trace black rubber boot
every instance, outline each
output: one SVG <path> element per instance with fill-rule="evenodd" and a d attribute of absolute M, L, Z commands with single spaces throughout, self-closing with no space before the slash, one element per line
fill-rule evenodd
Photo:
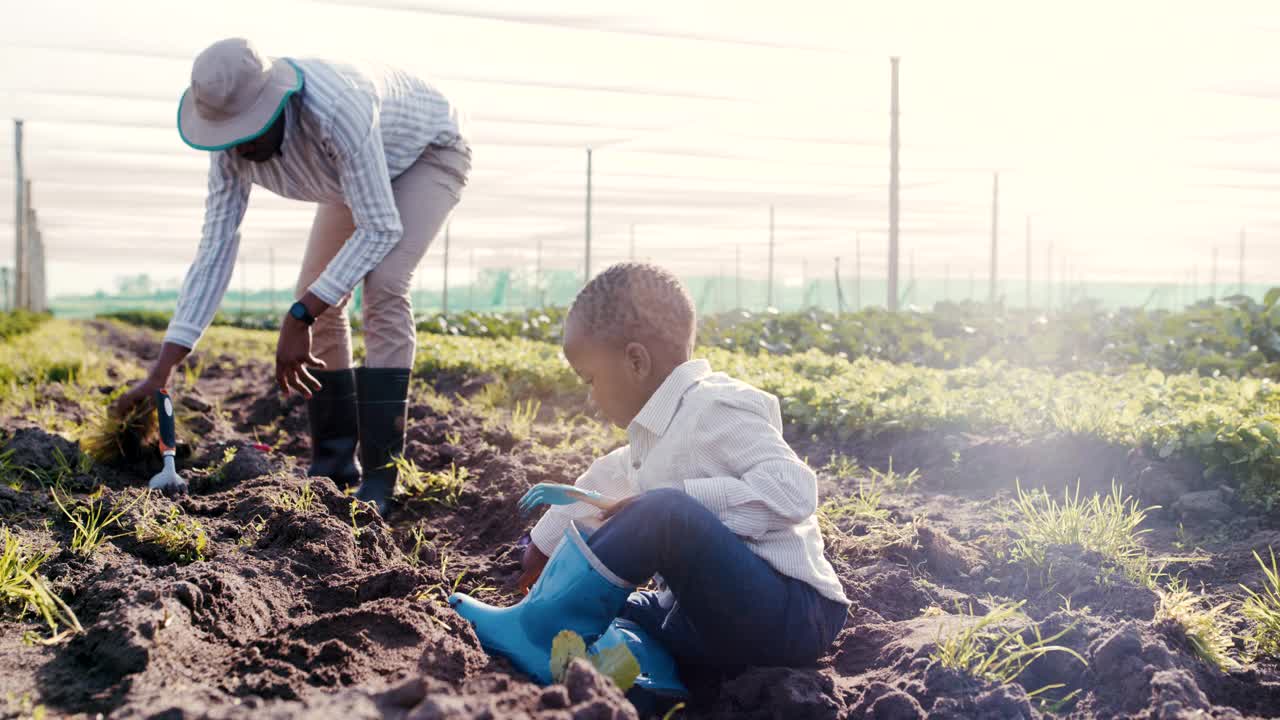
<path fill-rule="evenodd" d="M 361 470 L 355 458 L 358 437 L 356 392 L 354 372 L 350 369 L 331 371 L 309 370 L 321 384 L 321 389 L 313 394 L 307 405 L 311 439 L 311 463 L 307 473 L 311 476 L 330 477 L 340 490 L 358 484 L 361 478 Z"/>
<path fill-rule="evenodd" d="M 364 468 L 364 480 L 355 495 L 359 500 L 374 502 L 380 515 L 385 515 L 397 480 L 397 471 L 391 460 L 403 454 L 410 372 L 409 368 L 359 368 L 356 372 L 360 437 L 360 460 Z"/>

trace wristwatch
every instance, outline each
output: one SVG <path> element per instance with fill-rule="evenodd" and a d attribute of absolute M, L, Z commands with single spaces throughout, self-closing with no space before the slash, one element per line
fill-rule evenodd
<path fill-rule="evenodd" d="M 302 302 L 298 301 L 293 304 L 289 310 L 289 315 L 310 327 L 315 321 L 315 317 L 311 315 L 307 308 Z"/>

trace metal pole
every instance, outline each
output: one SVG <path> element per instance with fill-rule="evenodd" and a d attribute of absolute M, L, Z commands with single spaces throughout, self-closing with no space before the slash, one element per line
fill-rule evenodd
<path fill-rule="evenodd" d="M 774 254 L 775 250 L 774 241 L 774 205 L 769 205 L 769 241 L 768 264 L 767 303 L 767 307 L 774 307 Z"/>
<path fill-rule="evenodd" d="M 843 314 L 844 310 L 844 298 L 841 284 L 840 267 L 840 257 L 835 257 L 835 265 L 834 274 L 837 305 L 837 310 L 838 314 Z"/>
<path fill-rule="evenodd" d="M 1046 313 L 1051 309 L 1052 305 L 1053 282 L 1052 267 L 1053 245 L 1051 240 L 1046 247 L 1046 294 L 1045 307 Z"/>
<path fill-rule="evenodd" d="M 1238 272 L 1239 294 L 1246 295 L 1245 284 L 1245 256 L 1246 230 L 1241 227 L 1239 241 L 1239 267 Z"/>
<path fill-rule="evenodd" d="M 23 237 L 22 241 L 23 251 L 23 264 L 21 268 L 21 307 L 28 310 L 35 311 L 33 280 L 35 223 L 32 207 L 32 181 L 27 177 L 23 182 L 23 202 L 22 221 Z"/>
<path fill-rule="evenodd" d="M 861 259 L 860 236 L 860 231 L 855 231 L 855 311 L 860 311 L 861 307 Z"/>
<path fill-rule="evenodd" d="M 1025 303 L 1028 310 L 1032 307 L 1032 251 L 1031 228 L 1031 218 L 1027 215 L 1026 222 L 1026 249 L 1025 253 L 1026 279 L 1026 294 Z"/>
<path fill-rule="evenodd" d="M 891 111 L 889 217 L 889 245 L 887 307 L 890 312 L 897 311 L 898 307 L 899 214 L 899 116 L 898 81 L 899 58 L 891 56 Z"/>
<path fill-rule="evenodd" d="M 450 257 L 451 235 L 451 222 L 446 224 L 445 234 L 443 266 L 442 307 L 442 314 L 448 315 L 449 310 L 449 273 Z"/>
<path fill-rule="evenodd" d="M 584 285 L 590 281 L 591 277 L 591 231 L 592 209 L 591 205 L 592 197 L 592 150 L 588 146 L 587 154 L 586 197 L 585 228 L 585 250 L 584 273 Z"/>
<path fill-rule="evenodd" d="M 993 176 L 993 185 L 991 231 L 990 265 L 989 282 L 989 303 L 994 305 L 997 298 L 998 270 L 998 214 L 999 192 L 999 175 L 997 171 Z"/>
<path fill-rule="evenodd" d="M 6 312 L 12 309 L 10 293 L 9 272 L 9 268 L 0 268 L 0 297 L 0 303 Z"/>
<path fill-rule="evenodd" d="M 15 223 L 15 236 L 14 295 L 12 307 L 16 309 L 24 306 L 24 293 L 26 277 L 26 238 L 25 233 L 26 203 L 24 195 L 25 184 L 23 154 L 23 120 L 14 119 L 15 141 L 15 184 L 16 198 Z"/>

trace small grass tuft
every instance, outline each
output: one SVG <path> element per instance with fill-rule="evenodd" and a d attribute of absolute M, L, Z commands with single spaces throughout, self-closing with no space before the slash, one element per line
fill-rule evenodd
<path fill-rule="evenodd" d="M 1263 657 L 1280 658 L 1280 571 L 1273 548 L 1268 548 L 1270 555 L 1270 566 L 1262 558 L 1255 550 L 1253 555 L 1263 570 L 1264 580 L 1261 591 L 1256 591 L 1248 587 L 1240 585 L 1248 595 L 1242 607 L 1242 614 L 1250 623 L 1249 633 L 1245 636 L 1246 646 L 1253 657 Z"/>
<path fill-rule="evenodd" d="M 1207 608 L 1203 602 L 1205 596 L 1190 591 L 1182 580 L 1175 580 L 1165 588 L 1158 591 L 1159 601 L 1154 619 L 1156 623 L 1169 622 L 1179 627 L 1195 654 L 1208 664 L 1222 671 L 1237 667 L 1238 663 L 1229 654 L 1233 646 L 1232 637 L 1225 628 L 1231 622 L 1227 612 L 1230 600 Z"/>
<path fill-rule="evenodd" d="M 118 521 L 136 505 L 146 494 L 140 494 L 130 502 L 114 512 L 108 512 L 104 498 L 104 488 L 100 487 L 81 502 L 72 504 L 68 510 L 69 499 L 65 503 L 55 488 L 50 491 L 52 498 L 73 527 L 72 550 L 86 556 L 91 555 L 104 543 L 130 533 L 124 532 L 113 535 L 107 533 L 112 525 L 119 525 Z"/>
<path fill-rule="evenodd" d="M 73 611 L 51 590 L 37 573 L 39 566 L 47 559 L 47 555 L 37 555 L 27 549 L 16 534 L 6 527 L 0 529 L 3 547 L 0 557 L 0 606 L 16 611 L 19 618 L 32 611 L 42 618 L 52 633 L 51 637 L 38 641 L 44 643 L 56 642 L 71 633 L 78 633 L 84 631 Z"/>
<path fill-rule="evenodd" d="M 447 470 L 431 471 L 424 471 L 418 468 L 412 460 L 402 457 L 397 457 L 392 460 L 392 464 L 397 470 L 400 483 L 408 495 L 428 501 L 439 502 L 450 507 L 456 506 L 470 474 L 468 469 L 451 463 Z"/>
<path fill-rule="evenodd" d="M 170 506 L 169 511 L 162 515 L 155 514 L 147 502 L 142 518 L 135 527 L 135 536 L 139 541 L 157 544 L 174 560 L 183 564 L 204 560 L 208 539 L 203 527 L 196 519 L 187 517 L 176 505 Z"/>
<path fill-rule="evenodd" d="M 1159 506 L 1140 508 L 1136 500 L 1124 496 L 1121 487 L 1113 482 L 1110 494 L 1104 497 L 1096 494 L 1085 500 L 1080 499 L 1078 483 L 1074 493 L 1065 489 L 1061 503 L 1040 491 L 1025 492 L 1018 482 L 1016 499 L 1006 513 L 1013 522 L 1015 538 L 1011 550 L 1013 557 L 1048 572 L 1047 550 L 1057 546 L 1076 546 L 1088 552 L 1096 552 L 1109 562 L 1110 566 L 1104 566 L 1099 581 L 1105 583 L 1113 572 L 1119 572 L 1133 582 L 1154 589 L 1159 574 L 1138 538 L 1149 530 L 1139 529 L 1148 512 Z"/>
<path fill-rule="evenodd" d="M 1036 659 L 1052 652 L 1066 653 L 1087 665 L 1087 661 L 1071 648 L 1052 644 L 1073 628 L 1069 627 L 1048 638 L 1042 637 L 1038 625 L 1032 625 L 1030 629 L 1031 639 L 1023 638 L 1024 630 L 1000 626 L 1021 615 L 1022 602 L 995 605 L 987 614 L 966 625 L 961 629 L 942 638 L 940 630 L 936 648 L 930 657 L 946 668 L 961 671 L 973 677 L 1003 684 L 1011 683 Z M 1027 693 L 1031 697 L 1061 687 L 1061 684 L 1051 684 Z"/>
<path fill-rule="evenodd" d="M 301 514 L 308 514 L 314 507 L 317 498 L 308 479 L 296 492 L 285 490 L 279 492 L 272 504 L 277 508 L 286 511 L 292 511 Z"/>
<path fill-rule="evenodd" d="M 511 413 L 511 417 L 508 427 L 513 436 L 519 439 L 527 439 L 531 437 L 535 421 L 541 410 L 541 400 L 531 399 L 516 402 Z"/>

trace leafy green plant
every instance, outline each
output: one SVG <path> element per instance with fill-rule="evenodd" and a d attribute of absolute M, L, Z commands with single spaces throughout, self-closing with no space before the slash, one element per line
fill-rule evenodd
<path fill-rule="evenodd" d="M 100 487 L 80 502 L 71 504 L 70 510 L 55 488 L 50 491 L 52 498 L 73 527 L 72 550 L 84 555 L 90 555 L 105 542 L 129 534 L 128 530 L 111 536 L 107 533 L 112 524 L 119 526 L 119 520 L 147 495 L 145 493 L 137 495 L 132 501 L 113 511 L 108 511 L 104 498 L 104 488 Z"/>
<path fill-rule="evenodd" d="M 936 648 L 930 657 L 946 668 L 963 672 L 973 677 L 1003 684 L 1012 683 L 1036 659 L 1053 652 L 1065 653 L 1087 665 L 1085 659 L 1069 647 L 1052 644 L 1070 631 L 1071 626 L 1048 638 L 1042 637 L 1038 625 L 1031 625 L 1029 631 L 1010 627 L 1002 627 L 1019 616 L 1023 602 L 998 604 L 986 614 L 965 623 L 956 631 L 944 636 L 940 627 Z M 1032 697 L 1059 687 L 1063 684 L 1051 684 L 1027 693 Z M 1024 638 L 1024 632 L 1030 632 L 1031 638 Z"/>
<path fill-rule="evenodd" d="M 576 658 L 586 659 L 603 675 L 610 678 L 624 694 L 631 688 L 641 671 L 639 663 L 625 644 L 620 644 L 589 654 L 582 636 L 571 630 L 563 630 L 553 638 L 551 651 L 550 668 L 553 679 L 558 682 L 563 682 L 569 664 Z"/>
<path fill-rule="evenodd" d="M 46 560 L 47 556 L 32 553 L 24 546 L 19 537 L 8 528 L 0 528 L 3 550 L 0 554 L 0 605 L 17 613 L 19 618 L 32 611 L 41 617 L 53 635 L 42 642 L 55 642 L 69 634 L 84 631 L 71 608 L 51 591 L 37 572 L 40 565 Z"/>
<path fill-rule="evenodd" d="M 1220 670 L 1228 670 L 1239 665 L 1229 654 L 1233 646 L 1231 635 L 1225 628 L 1230 623 L 1227 611 L 1231 603 L 1227 601 L 1211 606 L 1206 606 L 1203 596 L 1190 591 L 1182 580 L 1175 580 L 1165 588 L 1158 591 L 1159 601 L 1154 619 L 1156 623 L 1169 623 L 1179 628 L 1194 653 L 1205 662 Z"/>
<path fill-rule="evenodd" d="M 204 560 L 208 542 L 208 538 L 203 527 L 198 520 L 188 517 L 175 505 L 170 506 L 168 512 L 161 515 L 156 514 L 148 502 L 144 507 L 143 516 L 135 526 L 135 536 L 138 541 L 160 545 L 173 560 L 182 563 L 189 563 Z"/>
<path fill-rule="evenodd" d="M 1158 575 L 1148 554 L 1138 539 L 1148 530 L 1138 528 L 1154 507 L 1140 508 L 1136 500 L 1124 497 L 1121 486 L 1113 482 L 1111 492 L 1106 497 L 1095 494 L 1084 500 L 1080 499 L 1078 483 L 1074 493 L 1065 489 L 1060 503 L 1044 492 L 1025 492 L 1019 482 L 1016 487 L 1017 495 L 1007 513 L 1013 524 L 1014 541 L 1011 550 L 1012 557 L 1047 572 L 1049 568 L 1048 550 L 1061 546 L 1076 546 L 1088 552 L 1096 552 L 1110 564 L 1102 568 L 1103 576 L 1098 579 L 1105 583 L 1112 571 L 1118 571 L 1132 582 L 1153 588 Z"/>
<path fill-rule="evenodd" d="M 1278 566 L 1274 549 L 1269 548 L 1270 556 L 1270 564 L 1265 563 L 1256 550 L 1253 555 L 1261 567 L 1264 575 L 1263 585 L 1260 591 L 1241 585 L 1248 596 L 1242 605 L 1242 614 L 1251 624 L 1245 637 L 1246 643 L 1251 655 L 1280 658 L 1280 566 Z"/>

